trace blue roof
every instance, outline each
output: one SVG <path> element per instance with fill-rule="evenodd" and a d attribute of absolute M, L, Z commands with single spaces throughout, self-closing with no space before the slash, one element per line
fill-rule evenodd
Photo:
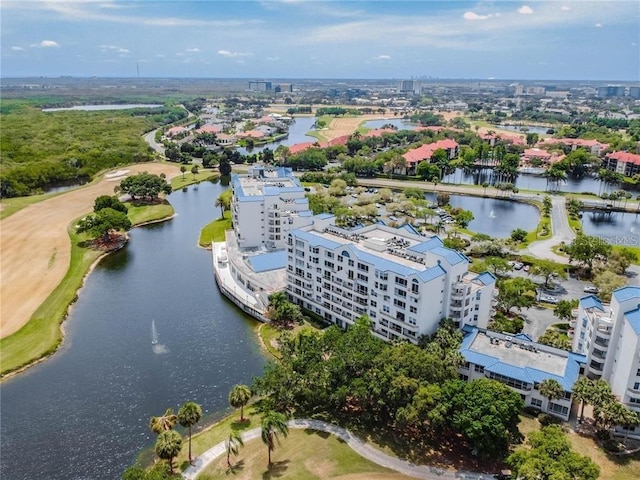
<path fill-rule="evenodd" d="M 480 281 L 483 285 L 490 285 L 494 283 L 495 283 L 496 279 L 494 275 L 489 272 L 484 272 L 478 276 L 477 275 L 476 280 Z"/>
<path fill-rule="evenodd" d="M 464 261 L 467 261 L 466 257 L 460 253 L 454 250 L 444 247 L 438 247 L 431 250 L 432 253 L 441 257 L 445 258 L 450 265 L 455 265 Z"/>
<path fill-rule="evenodd" d="M 328 213 L 322 213 L 315 216 L 316 217 L 320 220 L 324 220 L 335 217 L 333 216 L 335 215 Z"/>
<path fill-rule="evenodd" d="M 519 333 L 514 336 L 515 339 L 523 340 L 531 342 L 535 341 L 528 335 L 523 333 Z"/>
<path fill-rule="evenodd" d="M 413 251 L 419 253 L 424 253 L 432 250 L 439 247 L 444 246 L 442 241 L 438 236 L 434 236 L 429 239 L 425 241 L 415 245 L 407 248 L 407 251 Z"/>
<path fill-rule="evenodd" d="M 580 305 L 583 309 L 592 308 L 597 308 L 602 311 L 604 312 L 605 311 L 599 299 L 593 295 L 587 295 L 589 296 L 582 297 L 580 300 Z"/>
<path fill-rule="evenodd" d="M 436 266 L 429 268 L 418 273 L 418 277 L 425 282 L 431 281 L 433 279 L 443 275 L 446 275 L 446 271 L 440 265 L 436 265 Z"/>
<path fill-rule="evenodd" d="M 406 224 L 399 228 L 400 229 L 406 230 L 409 234 L 410 233 L 417 235 L 420 235 L 420 232 L 415 229 L 412 224 Z"/>
<path fill-rule="evenodd" d="M 640 299 L 640 287 L 634 286 L 626 286 L 613 291 L 613 294 L 618 301 L 621 302 L 636 298 Z"/>
<path fill-rule="evenodd" d="M 631 311 L 625 313 L 625 317 L 634 330 L 635 334 L 640 336 L 640 305 L 639 307 Z"/>
<path fill-rule="evenodd" d="M 278 269 L 285 268 L 287 263 L 287 250 L 281 250 L 273 252 L 256 255 L 248 258 L 248 262 L 253 270 L 257 273 Z"/>
<path fill-rule="evenodd" d="M 573 386 L 579 375 L 580 365 L 586 363 L 586 356 L 571 352 L 567 354 L 564 376 L 561 376 L 532 367 L 522 367 L 506 363 L 497 357 L 477 352 L 470 349 L 479 332 L 478 328 L 466 326 L 463 330 L 464 337 L 460 349 L 460 351 L 466 361 L 484 367 L 486 371 L 501 375 L 531 384 L 540 383 L 544 380 L 550 378 L 554 379 L 560 383 L 565 391 L 571 392 Z M 523 334 L 519 334 L 514 337 L 521 340 L 530 341 L 530 336 Z M 530 342 L 534 345 L 539 345 L 534 342 Z M 638 316 L 640 322 L 640 310 Z"/>

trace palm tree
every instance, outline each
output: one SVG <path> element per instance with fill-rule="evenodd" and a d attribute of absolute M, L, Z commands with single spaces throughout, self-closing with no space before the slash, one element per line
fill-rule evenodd
<path fill-rule="evenodd" d="M 189 455 L 188 453 L 189 463 L 192 461 L 191 444 L 191 427 L 200 421 L 202 414 L 202 410 L 199 404 L 192 402 L 186 402 L 179 410 L 177 416 L 178 421 L 182 427 L 187 427 L 189 432 Z"/>
<path fill-rule="evenodd" d="M 174 413 L 172 408 L 168 408 L 162 416 L 156 417 L 151 417 L 149 424 L 149 428 L 155 433 L 159 434 L 165 431 L 171 430 L 175 425 L 177 421 L 177 417 Z"/>
<path fill-rule="evenodd" d="M 285 415 L 278 412 L 270 411 L 263 414 L 261 428 L 262 429 L 261 436 L 262 440 L 268 448 L 268 467 L 271 468 L 271 453 L 275 448 L 275 443 L 279 441 L 279 436 L 281 435 L 286 438 L 289 431 Z"/>
<path fill-rule="evenodd" d="M 226 447 L 227 458 L 227 462 L 229 469 L 233 466 L 230 460 L 231 455 L 236 456 L 238 455 L 240 447 L 243 447 L 244 445 L 241 435 L 237 431 L 232 430 L 229 435 L 228 439 L 225 443 Z"/>
<path fill-rule="evenodd" d="M 586 377 L 580 377 L 576 382 L 573 387 L 573 393 L 576 399 L 581 402 L 581 407 L 579 421 L 581 423 L 584 417 L 584 407 L 589 401 L 591 397 L 594 386 L 593 385 L 593 381 Z"/>
<path fill-rule="evenodd" d="M 196 179 L 196 175 L 198 174 L 199 169 L 197 165 L 193 165 L 191 169 L 191 174 L 192 172 L 194 180 Z"/>
<path fill-rule="evenodd" d="M 548 399 L 547 408 L 547 412 L 549 411 L 549 407 L 552 400 L 562 398 L 564 395 L 564 390 L 558 381 L 554 379 L 549 378 L 544 380 L 540 384 L 539 389 L 539 393 Z"/>
<path fill-rule="evenodd" d="M 241 421 L 244 421 L 243 413 L 243 409 L 250 399 L 252 395 L 252 393 L 248 386 L 239 384 L 236 384 L 231 390 L 229 394 L 229 402 L 233 408 L 241 408 Z"/>
<path fill-rule="evenodd" d="M 170 473 L 173 474 L 173 460 L 180 452 L 182 445 L 182 437 L 176 431 L 168 430 L 159 434 L 154 450 L 158 457 L 168 461 L 169 465 Z"/>
<path fill-rule="evenodd" d="M 187 170 L 186 166 L 185 165 L 181 165 L 180 170 L 182 174 L 182 178 L 184 181 L 184 175 Z"/>
<path fill-rule="evenodd" d="M 218 196 L 215 202 L 215 206 L 221 208 L 221 213 L 223 219 L 224 217 L 224 211 L 230 208 L 229 202 L 229 198 L 223 193 Z"/>
<path fill-rule="evenodd" d="M 483 184 L 481 185 L 484 190 L 483 195 L 486 196 L 486 191 L 490 184 L 489 183 L 485 181 L 485 182 L 481 183 Z"/>
<path fill-rule="evenodd" d="M 598 429 L 598 425 L 603 418 L 603 413 L 606 408 L 606 405 L 615 400 L 615 398 L 612 393 L 610 385 L 604 379 L 599 379 L 594 382 L 589 403 L 593 406 L 594 426 Z"/>

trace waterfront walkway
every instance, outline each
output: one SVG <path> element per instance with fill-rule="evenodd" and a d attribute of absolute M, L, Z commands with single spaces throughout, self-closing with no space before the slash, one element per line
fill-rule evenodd
<path fill-rule="evenodd" d="M 472 480 L 486 480 L 494 478 L 492 474 L 460 471 L 452 471 L 430 466 L 418 465 L 386 454 L 366 443 L 342 427 L 318 420 L 308 419 L 296 419 L 288 421 L 289 429 L 307 429 L 329 433 L 338 437 L 357 453 L 363 457 L 377 464 L 411 477 L 429 480 L 457 479 Z M 188 480 L 195 480 L 202 471 L 217 458 L 226 453 L 226 447 L 225 442 L 221 442 L 203 453 L 195 459 L 194 463 L 183 472 L 183 477 Z M 261 437 L 261 428 L 255 428 L 242 434 L 242 438 L 245 443 Z"/>

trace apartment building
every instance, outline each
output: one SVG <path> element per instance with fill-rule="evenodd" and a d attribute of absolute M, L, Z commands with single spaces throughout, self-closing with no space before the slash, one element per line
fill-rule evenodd
<path fill-rule="evenodd" d="M 585 368 L 586 356 L 533 342 L 531 338 L 524 334 L 511 336 L 474 327 L 465 326 L 463 330 L 463 341 L 460 350 L 466 362 L 458 371 L 465 381 L 481 378 L 493 379 L 505 384 L 521 395 L 526 405 L 551 413 L 565 420 L 570 417 L 573 385 Z M 550 400 L 539 392 L 540 384 L 546 379 L 554 379 L 562 386 L 564 393 L 563 398 Z"/>
<path fill-rule="evenodd" d="M 246 175 L 232 174 L 232 214 L 234 231 L 239 249 L 256 248 L 264 248 L 268 250 L 285 249 L 287 242 L 287 236 L 290 231 L 311 224 L 313 215 L 309 207 L 304 188 L 300 184 L 298 179 L 294 177 L 291 168 L 256 165 L 251 167 Z"/>
<path fill-rule="evenodd" d="M 630 177 L 636 174 L 640 174 L 640 154 L 638 154 L 622 151 L 616 151 L 605 155 L 603 167 L 609 170 Z"/>
<path fill-rule="evenodd" d="M 423 237 L 408 225 L 398 229 L 381 224 L 376 224 L 354 230 L 345 230 L 335 226 L 333 215 L 314 217 L 314 224 L 289 232 L 287 248 L 287 293 L 292 301 L 321 316 L 328 321 L 345 329 L 362 315 L 367 314 L 372 322 L 372 331 L 377 337 L 388 340 L 405 340 L 416 342 L 421 335 L 434 333 L 443 317 L 452 318 L 460 328 L 465 325 L 486 327 L 495 304 L 495 278 L 490 273 L 476 274 L 468 272 L 468 260 L 464 255 L 445 247 L 439 237 Z"/>
<path fill-rule="evenodd" d="M 613 393 L 625 405 L 640 412 L 640 286 L 627 286 L 613 291 L 611 304 L 605 304 L 593 295 L 583 297 L 580 301 L 574 328 L 573 348 L 575 352 L 585 355 L 587 361 L 586 374 L 589 378 L 606 380 L 610 384 Z"/>

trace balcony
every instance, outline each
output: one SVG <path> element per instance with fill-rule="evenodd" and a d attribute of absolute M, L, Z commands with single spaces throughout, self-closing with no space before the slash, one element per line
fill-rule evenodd
<path fill-rule="evenodd" d="M 597 362 L 594 360 L 592 360 L 589 365 L 589 371 L 597 375 L 601 375 L 603 371 L 604 367 L 604 363 Z"/>
<path fill-rule="evenodd" d="M 604 347 L 608 347 L 609 341 L 608 339 L 600 337 L 601 336 L 596 336 L 595 342 L 594 343 L 599 346 Z"/>
<path fill-rule="evenodd" d="M 592 357 L 604 361 L 606 358 L 606 352 L 598 349 L 594 349 L 592 352 Z"/>

